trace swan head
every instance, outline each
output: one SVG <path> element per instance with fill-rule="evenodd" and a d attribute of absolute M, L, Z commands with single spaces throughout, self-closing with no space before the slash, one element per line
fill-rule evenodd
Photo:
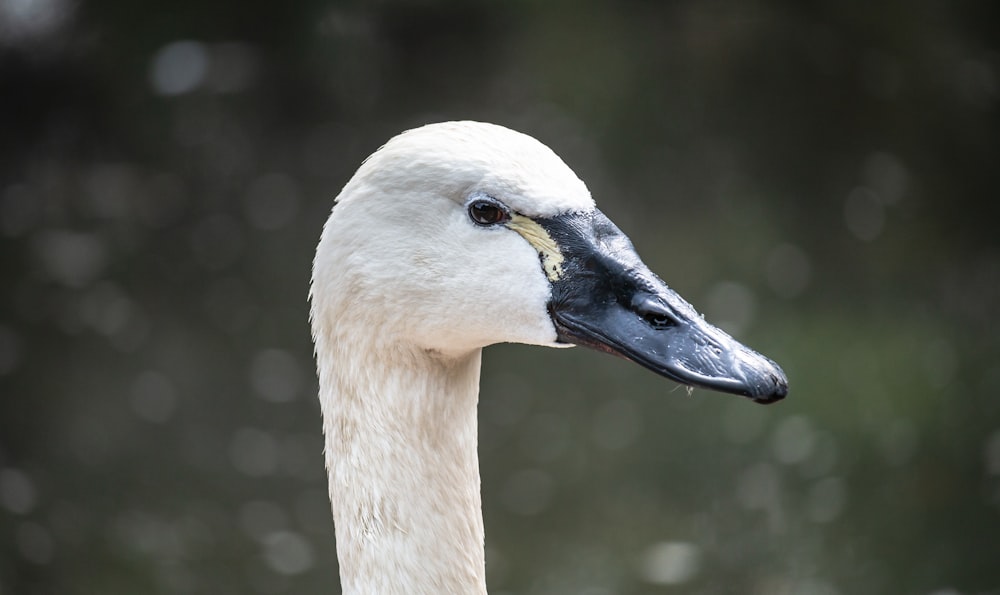
<path fill-rule="evenodd" d="M 311 292 L 313 330 L 318 351 L 331 344 L 346 345 L 368 336 L 385 347 L 404 345 L 446 355 L 460 355 L 493 343 L 512 342 L 551 346 L 582 345 L 621 356 L 681 383 L 743 395 L 764 403 L 784 398 L 788 383 L 779 366 L 711 325 L 642 263 L 628 238 L 597 209 L 587 187 L 555 153 L 534 138 L 500 126 L 474 122 L 447 122 L 414 129 L 396 136 L 366 160 L 344 188 L 324 229 L 315 259 Z"/>

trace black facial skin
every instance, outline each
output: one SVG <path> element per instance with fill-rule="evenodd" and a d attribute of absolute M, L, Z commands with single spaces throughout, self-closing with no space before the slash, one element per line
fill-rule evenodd
<path fill-rule="evenodd" d="M 786 397 L 787 377 L 775 362 L 741 344 L 724 332 L 706 322 L 699 313 L 644 265 L 627 237 L 602 213 L 596 210 L 536 219 L 558 245 L 564 258 L 561 275 L 552 283 L 552 297 L 549 310 L 560 340 L 620 356 L 682 384 L 746 396 L 759 403 L 771 403 Z"/>

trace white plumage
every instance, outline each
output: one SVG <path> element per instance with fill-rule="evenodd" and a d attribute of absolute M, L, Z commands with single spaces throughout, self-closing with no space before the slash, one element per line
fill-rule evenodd
<path fill-rule="evenodd" d="M 477 442 L 477 409 L 481 348 L 500 341 L 564 347 L 580 335 L 556 324 L 555 301 L 554 286 L 570 283 L 546 263 L 564 260 L 553 222 L 576 213 L 595 218 L 594 203 L 584 183 L 551 150 L 531 137 L 492 124 L 454 122 L 426 126 L 398 135 L 365 161 L 340 194 L 317 249 L 310 295 L 329 483 L 344 593 L 486 593 Z M 647 329 L 661 323 L 648 313 L 664 307 L 681 317 L 690 314 L 665 295 L 651 306 L 637 298 L 621 306 Z M 497 224 L 475 222 L 469 206 L 478 200 L 494 201 L 506 219 Z M 615 257 L 632 249 L 626 238 L 605 243 L 600 235 L 594 245 Z M 655 297 L 654 282 L 642 277 L 636 286 Z M 610 347 L 637 361 L 652 367 L 617 344 Z M 586 266 L 567 262 L 568 270 L 591 274 Z M 682 371 L 656 370 L 686 382 Z M 642 263 L 625 259 L 627 275 Z M 747 356 L 741 355 L 730 366 L 746 366 Z"/>

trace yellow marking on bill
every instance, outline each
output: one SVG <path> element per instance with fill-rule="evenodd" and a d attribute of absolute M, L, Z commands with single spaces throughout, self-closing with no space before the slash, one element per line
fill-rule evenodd
<path fill-rule="evenodd" d="M 544 272 L 550 281 L 555 281 L 562 277 L 564 257 L 556 243 L 545 229 L 534 220 L 519 214 L 513 214 L 507 226 L 516 231 L 536 249 L 539 254 Z"/>

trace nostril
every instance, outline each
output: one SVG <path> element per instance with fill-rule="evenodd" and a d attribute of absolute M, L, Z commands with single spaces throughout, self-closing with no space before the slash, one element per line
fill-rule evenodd
<path fill-rule="evenodd" d="M 633 298 L 633 310 L 648 324 L 655 329 L 663 329 L 676 326 L 678 322 L 673 312 L 666 306 L 650 296 L 646 295 L 638 295 Z"/>
<path fill-rule="evenodd" d="M 669 327 L 673 325 L 673 321 L 669 317 L 652 314 L 647 314 L 643 317 L 650 325 L 657 329 L 661 329 Z"/>

